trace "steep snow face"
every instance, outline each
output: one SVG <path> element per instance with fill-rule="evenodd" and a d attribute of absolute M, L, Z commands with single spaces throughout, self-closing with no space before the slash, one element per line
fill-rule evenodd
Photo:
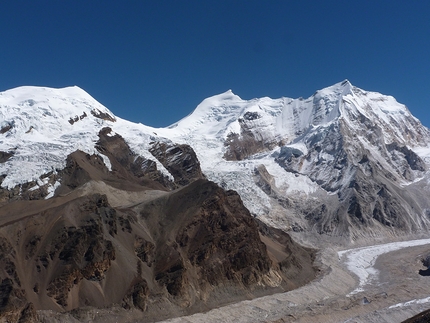
<path fill-rule="evenodd" d="M 327 126 L 339 117 L 342 97 L 351 92 L 351 85 L 348 80 L 319 91 L 318 91 L 311 97 L 305 100 L 301 99 L 291 100 L 284 106 L 282 113 L 277 120 L 277 129 L 280 134 L 285 136 L 289 141 L 293 141 L 296 137 L 314 128 L 321 126 Z"/>
<path fill-rule="evenodd" d="M 353 161 L 354 165 L 361 165 L 368 159 L 379 165 L 396 177 L 400 183 L 406 184 L 421 177 L 426 169 L 424 159 L 426 155 L 426 149 L 429 145 L 430 133 L 408 110 L 404 105 L 398 103 L 394 98 L 354 88 L 351 94 L 344 96 L 341 112 L 342 117 L 340 121 L 341 127 L 345 132 L 343 136 L 349 155 Z"/>
<path fill-rule="evenodd" d="M 351 129 L 357 129 L 364 126 L 370 127 L 376 127 L 380 129 L 385 144 L 396 142 L 400 145 L 413 147 L 420 146 L 427 146 L 429 141 L 428 136 L 428 129 L 421 125 L 418 119 L 412 116 L 408 109 L 404 105 L 399 103 L 392 96 L 385 96 L 378 93 L 368 92 L 355 88 L 347 95 L 343 96 L 342 115 L 344 119 L 348 122 Z"/>
<path fill-rule="evenodd" d="M 391 97 L 384 96 L 380 94 L 363 91 L 351 85 L 347 80 L 332 87 L 319 91 L 311 98 L 295 109 L 304 112 L 306 122 L 301 125 L 291 125 L 298 120 L 302 122 L 303 118 L 295 118 L 293 113 L 288 113 L 293 121 L 284 123 L 284 129 L 297 129 L 295 135 L 291 133 L 287 134 L 287 138 L 291 140 L 285 145 L 296 149 L 295 156 L 288 150 L 284 149 L 278 157 L 278 161 L 289 171 L 305 174 L 329 191 L 334 191 L 350 183 L 354 172 L 352 168 L 360 167 L 368 158 L 398 177 L 399 181 L 409 181 L 421 176 L 425 168 L 418 155 L 414 156 L 413 150 L 420 151 L 420 147 L 428 147 L 430 138 L 428 129 L 421 125 L 417 119 L 412 116 L 405 106 L 398 103 Z M 309 104 L 312 100 L 312 111 Z"/>
<path fill-rule="evenodd" d="M 302 209 L 303 214 L 319 233 L 340 234 L 347 232 L 352 236 L 361 234 L 359 227 L 373 228 L 383 227 L 387 228 L 395 227 L 407 232 L 424 229 L 429 226 L 427 216 L 429 204 L 422 192 L 428 189 L 428 158 L 430 133 L 417 119 L 412 116 L 405 106 L 398 103 L 391 97 L 358 89 L 347 82 L 343 82 L 332 87 L 319 91 L 302 106 L 298 108 L 306 112 L 306 103 L 315 102 L 313 111 L 321 112 L 316 119 L 309 117 L 308 127 L 288 138 L 285 143 L 274 156 L 276 161 L 288 172 L 303 175 L 334 198 L 319 196 L 317 204 L 309 200 L 311 207 Z M 425 189 L 412 194 L 403 188 L 416 184 Z"/>

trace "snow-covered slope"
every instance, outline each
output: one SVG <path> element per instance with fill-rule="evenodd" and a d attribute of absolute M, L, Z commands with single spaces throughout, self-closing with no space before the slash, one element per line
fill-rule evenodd
<path fill-rule="evenodd" d="M 0 93 L 0 150 L 14 155 L 0 166 L 0 172 L 6 176 L 2 183 L 2 187 L 12 188 L 16 185 L 39 179 L 41 175 L 65 167 L 66 156 L 78 149 L 91 154 L 96 153 L 95 144 L 99 140 L 98 133 L 102 128 L 111 126 L 121 120 L 114 116 L 112 112 L 98 102 L 83 90 L 76 86 L 58 89 L 25 86 Z M 149 140 L 150 128 L 126 122 L 131 125 L 131 135 L 136 129 L 139 137 L 144 135 L 146 144 Z M 144 156 L 152 156 L 146 149 L 138 152 Z M 102 155 L 105 163 L 109 166 L 109 159 Z M 165 169 L 158 163 L 159 170 Z"/>
<path fill-rule="evenodd" d="M 94 144 L 97 140 L 97 129 L 105 123 L 102 119 L 94 118 L 91 112 L 95 111 L 106 113 L 112 116 L 110 112 L 85 92 L 77 87 L 58 89 L 30 87 L 22 87 L 0 93 L 0 126 L 3 133 L 0 140 L 0 150 L 13 153 L 13 157 L 1 166 L 1 173 L 7 175 L 1 186 L 10 188 L 18 184 L 37 179 L 41 175 L 55 169 L 65 167 L 65 157 L 76 149 L 80 149 L 90 152 L 94 151 Z"/>
<path fill-rule="evenodd" d="M 174 140 L 190 144 L 196 151 L 206 176 L 226 187 L 237 190 L 253 213 L 274 225 L 297 230 L 306 230 L 310 227 L 318 232 L 331 235 L 356 234 L 361 232 L 350 232 L 348 228 L 364 226 L 374 228 L 373 234 L 377 235 L 381 226 L 385 228 L 400 227 L 408 232 L 427 228 L 426 212 L 429 206 L 426 197 L 422 193 L 428 191 L 427 187 L 430 133 L 404 106 L 391 97 L 372 92 L 364 91 L 345 81 L 319 91 L 307 99 L 276 99 L 264 98 L 247 101 L 239 98 L 230 91 L 203 101 L 193 113 L 170 128 L 159 133 Z"/>
<path fill-rule="evenodd" d="M 100 154 L 95 148 L 99 131 L 107 126 L 124 138 L 135 153 L 156 162 L 158 169 L 171 178 L 173 177 L 149 151 L 155 141 L 189 144 L 195 151 L 205 175 L 225 188 L 237 190 L 252 213 L 273 225 L 297 231 L 308 230 L 334 235 L 358 235 L 360 230 L 349 230 L 364 226 L 370 230 L 395 227 L 408 231 L 426 229 L 428 225 L 426 213 L 430 206 L 424 196 L 429 190 L 430 132 L 401 104 L 391 97 L 355 88 L 348 80 L 316 92 L 309 99 L 271 98 L 244 100 L 230 91 L 206 99 L 188 116 L 167 128 L 154 128 L 126 121 L 114 115 L 84 91 L 76 87 L 58 89 L 23 87 L 0 93 L 0 150 L 2 156 L 0 172 L 3 176 L 2 188 L 11 188 L 32 180 L 40 180 L 41 175 L 64 168 L 66 156 L 77 149 L 90 153 Z M 109 159 L 101 155 L 109 168 Z"/>

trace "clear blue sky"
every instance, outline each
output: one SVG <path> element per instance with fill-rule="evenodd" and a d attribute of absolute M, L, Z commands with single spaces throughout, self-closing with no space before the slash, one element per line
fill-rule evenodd
<path fill-rule="evenodd" d="M 230 89 L 244 99 L 266 96 L 274 97 L 309 97 L 317 90 L 347 79 L 360 88 L 392 95 L 407 106 L 426 126 L 430 127 L 430 1 L 424 0 L 348 1 L 310 0 L 260 0 L 183 0 L 99 1 L 64 0 L 46 1 L 3 0 L 0 5 L 0 91 L 23 85 L 58 87 L 78 85 L 120 117 L 156 127 L 169 125 L 190 113 L 203 99 Z"/>

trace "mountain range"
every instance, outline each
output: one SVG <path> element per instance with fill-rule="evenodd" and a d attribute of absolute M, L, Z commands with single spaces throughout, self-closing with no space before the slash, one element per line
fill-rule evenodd
<path fill-rule="evenodd" d="M 298 287 L 316 278 L 315 250 L 334 243 L 343 245 L 360 244 L 369 239 L 390 238 L 427 233 L 430 225 L 429 175 L 430 155 L 430 131 L 401 104 L 392 97 L 359 89 L 346 80 L 315 93 L 308 99 L 266 98 L 244 100 L 230 91 L 206 99 L 188 116 L 167 128 L 155 128 L 123 120 L 78 87 L 59 88 L 21 87 L 0 93 L 0 238 L 2 257 L 0 265 L 0 315 L 10 321 L 30 320 L 37 315 L 48 320 L 56 316 L 52 312 L 74 311 L 70 321 L 86 315 L 98 319 L 91 308 L 118 307 L 125 322 L 143 314 L 148 321 L 206 310 L 225 303 Z"/>

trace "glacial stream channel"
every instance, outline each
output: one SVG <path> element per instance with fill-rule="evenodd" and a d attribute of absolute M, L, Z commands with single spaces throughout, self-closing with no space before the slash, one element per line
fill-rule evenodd
<path fill-rule="evenodd" d="M 418 274 L 419 269 L 423 269 L 420 259 L 430 254 L 430 239 L 421 239 L 376 245 L 339 251 L 331 249 L 321 251 L 321 262 L 327 267 L 326 273 L 309 284 L 289 292 L 275 294 L 247 301 L 243 301 L 202 313 L 171 319 L 163 322 L 175 323 L 240 322 L 244 323 L 255 322 L 304 322 L 308 323 L 339 322 L 357 323 L 362 322 L 400 322 L 420 312 L 430 308 L 430 277 L 423 277 Z"/>

